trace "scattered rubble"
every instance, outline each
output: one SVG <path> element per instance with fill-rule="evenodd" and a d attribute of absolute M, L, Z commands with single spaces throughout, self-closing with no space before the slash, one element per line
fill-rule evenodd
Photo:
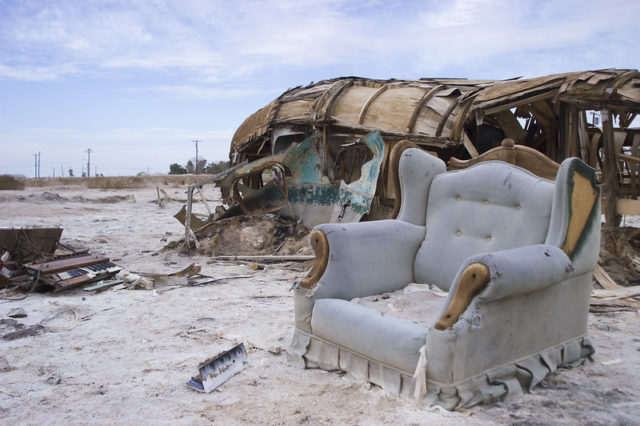
<path fill-rule="evenodd" d="M 210 222 L 204 222 L 194 234 L 198 242 L 196 250 L 201 255 L 211 256 L 268 255 L 311 255 L 307 239 L 309 229 L 293 220 L 272 214 L 267 214 L 260 216 L 250 216 L 242 215 Z M 163 250 L 176 250 L 187 253 L 194 249 L 187 246 L 183 240 L 169 243 Z"/>

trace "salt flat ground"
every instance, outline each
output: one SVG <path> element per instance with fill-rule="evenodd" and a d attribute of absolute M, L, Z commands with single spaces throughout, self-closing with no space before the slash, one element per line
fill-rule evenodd
<path fill-rule="evenodd" d="M 0 192 L 0 227 L 55 226 L 64 227 L 63 242 L 89 248 L 93 254 L 104 254 L 131 271 L 170 273 L 194 262 L 202 266 L 202 273 L 215 277 L 252 276 L 248 278 L 223 280 L 200 287 L 190 287 L 108 291 L 95 294 L 79 289 L 61 293 L 33 294 L 21 301 L 0 301 L 0 319 L 5 319 L 12 308 L 21 307 L 29 316 L 17 320 L 28 326 L 44 322 L 50 331 L 14 340 L 0 340 L 0 423 L 5 424 L 247 424 L 640 424 L 640 313 L 630 312 L 589 315 L 589 331 L 597 352 L 592 363 L 552 375 L 531 393 L 460 412 L 448 412 L 437 407 L 422 408 L 344 374 L 298 369 L 288 363 L 285 352 L 293 329 L 293 300 L 288 288 L 303 273 L 297 264 L 272 265 L 262 272 L 231 263 L 217 263 L 204 256 L 187 257 L 171 252 L 157 253 L 168 241 L 180 239 L 184 229 L 172 216 L 182 205 L 176 201 L 162 208 L 152 202 L 156 197 L 156 187 L 128 190 L 97 190 L 73 185 Z M 188 378 L 197 373 L 197 364 L 241 341 L 247 346 L 250 366 L 211 394 L 198 393 L 185 388 Z M 98 202 L 114 195 L 133 195 L 133 199 L 112 203 Z M 166 188 L 172 197 L 185 199 L 184 187 Z"/>

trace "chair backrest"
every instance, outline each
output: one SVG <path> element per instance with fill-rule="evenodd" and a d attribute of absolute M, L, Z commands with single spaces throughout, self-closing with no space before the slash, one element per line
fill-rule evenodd
<path fill-rule="evenodd" d="M 554 182 L 539 177 L 519 167 L 500 161 L 486 161 L 464 170 L 441 173 L 434 176 L 429 189 L 426 210 L 426 235 L 414 261 L 414 275 L 417 282 L 434 284 L 444 290 L 448 290 L 461 264 L 470 256 L 474 254 L 544 243 L 548 235 L 554 195 Z"/>

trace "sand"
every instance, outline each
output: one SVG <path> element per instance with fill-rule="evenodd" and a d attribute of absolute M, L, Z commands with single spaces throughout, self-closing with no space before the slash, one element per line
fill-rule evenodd
<path fill-rule="evenodd" d="M 174 201 L 161 208 L 155 203 L 156 187 L 127 190 L 97 190 L 72 185 L 0 192 L 0 227 L 43 226 L 63 226 L 62 242 L 89 248 L 94 254 L 104 254 L 129 271 L 164 273 L 176 271 L 195 261 L 207 276 L 230 278 L 199 287 L 159 287 L 154 290 L 110 290 L 95 294 L 78 289 L 60 293 L 36 293 L 20 301 L 0 302 L 1 334 L 6 334 L 20 324 L 27 326 L 45 325 L 36 335 L 0 341 L 0 424 L 211 424 L 499 424 L 640 424 L 640 312 L 589 314 L 589 331 L 597 351 L 592 363 L 553 374 L 531 393 L 458 412 L 449 412 L 437 407 L 422 408 L 345 374 L 299 369 L 288 363 L 285 352 L 293 332 L 293 302 L 290 287 L 304 272 L 304 264 L 290 263 L 269 266 L 263 271 L 228 262 L 217 262 L 201 254 L 186 256 L 173 251 L 159 252 L 169 242 L 183 236 L 183 227 L 172 217 L 182 205 Z M 249 366 L 211 394 L 196 393 L 184 385 L 197 371 L 198 363 L 243 341 L 248 350 Z M 28 316 L 8 321 L 10 310 L 21 307 Z M 185 188 L 165 188 L 172 197 L 185 199 Z"/>

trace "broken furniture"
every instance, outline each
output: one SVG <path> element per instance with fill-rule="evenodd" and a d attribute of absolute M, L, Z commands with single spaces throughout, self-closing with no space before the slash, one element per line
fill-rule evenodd
<path fill-rule="evenodd" d="M 29 282 L 32 286 L 42 283 L 59 291 L 113 277 L 121 268 L 109 261 L 107 257 L 89 254 L 87 249 L 78 250 L 64 246 L 59 242 L 62 232 L 62 228 L 8 228 L 0 230 L 0 283 L 3 287 L 11 283 L 18 283 Z M 61 255 L 56 253 L 58 246 L 66 248 L 70 253 Z"/>
<path fill-rule="evenodd" d="M 58 259 L 48 262 L 26 265 L 29 271 L 41 282 L 53 287 L 56 292 L 114 277 L 122 269 L 110 261 L 108 257 L 87 254 L 83 256 Z"/>
<path fill-rule="evenodd" d="M 556 369 L 580 364 L 595 351 L 586 334 L 589 292 L 599 249 L 600 229 L 600 192 L 593 169 L 574 157 L 563 161 L 554 182 L 539 177 L 519 167 L 500 161 L 487 161 L 463 170 L 446 172 L 444 162 L 413 147 L 403 152 L 398 165 L 402 202 L 397 219 L 345 224 L 325 224 L 315 227 L 309 239 L 317 257 L 312 270 L 295 287 L 295 331 L 289 354 L 308 368 L 348 371 L 357 377 L 376 384 L 393 393 L 452 409 L 465 407 L 506 395 L 528 391 Z M 382 314 L 356 303 L 354 299 L 401 290 L 411 283 L 427 283 L 449 292 L 440 310 L 424 308 L 414 320 Z"/>

